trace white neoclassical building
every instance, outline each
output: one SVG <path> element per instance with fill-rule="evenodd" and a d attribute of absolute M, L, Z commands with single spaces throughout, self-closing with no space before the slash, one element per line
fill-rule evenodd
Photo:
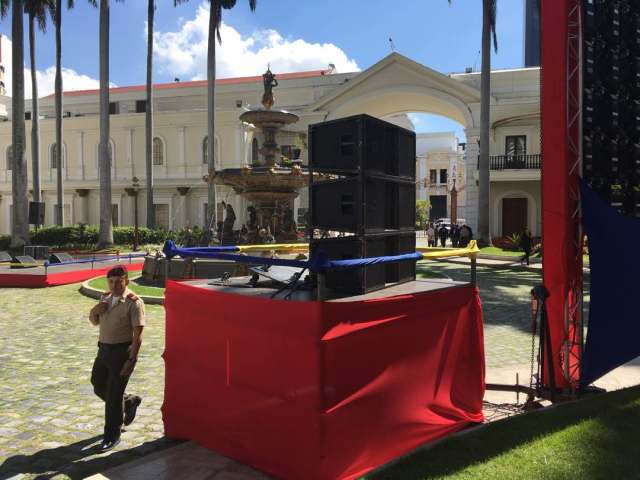
<path fill-rule="evenodd" d="M 464 185 L 464 209 L 458 213 L 475 229 L 477 218 L 477 166 L 480 110 L 479 73 L 442 74 L 393 52 L 363 72 L 338 73 L 328 70 L 277 74 L 279 85 L 275 90 L 275 107 L 295 112 L 301 119 L 279 135 L 278 141 L 287 157 L 299 155 L 306 164 L 306 132 L 310 124 L 366 112 L 411 128 L 406 112 L 421 112 L 442 115 L 463 124 L 466 135 L 466 148 L 456 166 Z M 540 231 L 540 151 L 539 68 L 500 70 L 492 73 L 491 125 L 491 226 L 493 236 L 499 236 L 528 226 L 536 236 Z M 155 85 L 154 194 L 158 223 L 170 229 L 203 223 L 207 193 L 203 176 L 206 172 L 206 82 L 197 81 Z M 63 164 L 65 217 L 67 223 L 98 223 L 99 182 L 97 164 L 99 135 L 98 90 L 64 92 Z M 111 88 L 112 203 L 114 224 L 133 225 L 133 197 L 128 196 L 124 188 L 131 187 L 133 176 L 145 185 L 144 150 L 145 86 Z M 263 139 L 253 126 L 240 122 L 239 115 L 247 108 L 259 106 L 262 93 L 262 79 L 257 71 L 255 77 L 220 79 L 217 83 L 216 139 L 217 168 L 238 167 L 251 162 Z M 51 159 L 55 134 L 54 99 L 50 96 L 41 99 L 40 167 L 46 212 L 45 224 L 53 224 L 57 167 Z M 11 111 L 7 121 L 0 123 L 0 233 L 9 233 L 12 203 L 9 152 L 11 141 Z M 236 229 L 245 222 L 246 203 L 228 188 L 218 187 L 217 198 L 232 203 L 238 217 Z M 294 206 L 299 218 L 303 218 L 307 204 L 307 192 L 302 191 Z M 141 224 L 145 223 L 145 189 L 138 196 Z M 31 164 L 30 139 L 30 121 L 27 121 L 27 161 Z M 10 98 L 1 96 L 0 102 L 10 108 Z M 26 104 L 28 120 L 30 104 Z M 418 199 L 421 186 L 418 180 Z"/>

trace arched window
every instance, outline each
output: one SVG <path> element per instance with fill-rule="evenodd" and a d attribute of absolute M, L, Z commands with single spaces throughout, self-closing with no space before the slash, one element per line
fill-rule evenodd
<path fill-rule="evenodd" d="M 208 162 L 208 136 L 207 136 L 203 138 L 202 148 L 202 152 L 203 164 L 207 164 Z M 214 151 L 216 151 L 216 166 L 220 164 L 219 152 L 217 152 L 218 144 L 217 139 L 218 138 L 214 139 Z"/>
<path fill-rule="evenodd" d="M 162 139 L 156 136 L 153 140 L 153 148 L 152 152 L 153 160 L 153 165 L 164 165 L 164 145 Z"/>
<path fill-rule="evenodd" d="M 259 151 L 258 142 L 257 138 L 254 138 L 252 142 L 252 163 L 256 165 L 259 161 Z"/>
<path fill-rule="evenodd" d="M 57 167 L 57 144 L 53 143 L 50 148 L 50 164 L 52 169 L 58 168 Z M 63 167 L 66 166 L 66 147 L 63 141 L 62 152 L 62 163 Z"/>
<path fill-rule="evenodd" d="M 11 145 L 7 148 L 6 153 L 6 170 L 12 170 L 13 162 L 13 146 Z"/>

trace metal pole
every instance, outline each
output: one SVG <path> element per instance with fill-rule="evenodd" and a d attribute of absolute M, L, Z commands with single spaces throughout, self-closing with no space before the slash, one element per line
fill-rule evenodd
<path fill-rule="evenodd" d="M 474 254 L 470 257 L 471 265 L 471 284 L 475 286 L 476 284 L 477 286 L 477 262 L 476 255 Z"/>
<path fill-rule="evenodd" d="M 320 301 L 324 301 L 326 298 L 326 281 L 325 274 L 321 272 L 320 272 L 318 273 L 317 274 L 317 300 Z"/>
<path fill-rule="evenodd" d="M 139 234 L 138 211 L 138 202 L 137 200 L 138 194 L 137 190 L 134 196 L 133 195 L 134 201 L 134 242 L 133 251 L 137 251 L 139 247 Z"/>

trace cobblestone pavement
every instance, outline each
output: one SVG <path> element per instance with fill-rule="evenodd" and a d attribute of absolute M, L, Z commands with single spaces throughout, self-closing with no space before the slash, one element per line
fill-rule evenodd
<path fill-rule="evenodd" d="M 164 340 L 164 309 L 159 306 L 146 306 L 148 321 L 140 359 L 127 391 L 142 395 L 144 399 L 135 422 L 124 432 L 122 444 L 111 454 L 97 454 L 94 447 L 99 443 L 103 424 L 103 404 L 93 393 L 89 380 L 92 363 L 96 351 L 97 331 L 87 320 L 88 311 L 95 302 L 78 294 L 79 285 L 33 290 L 0 288 L 0 478 L 82 478 L 137 458 L 150 452 L 176 444 L 162 438 L 161 408 L 164 376 L 162 355 Z M 485 321 L 485 341 L 488 369 L 528 363 L 531 343 L 529 331 L 530 311 L 529 290 L 540 281 L 540 273 L 479 267 L 478 281 L 483 301 Z M 469 281 L 469 267 L 441 262 L 419 263 L 419 271 L 431 270 L 458 280 Z"/>
<path fill-rule="evenodd" d="M 91 367 L 97 348 L 97 329 L 88 323 L 87 314 L 94 302 L 78 293 L 79 284 L 45 289 L 0 289 L 0 413 L 0 478 L 82 478 L 173 443 L 162 439 L 161 407 L 164 377 L 162 355 L 164 340 L 164 309 L 158 306 L 146 306 L 147 326 L 138 365 L 129 383 L 128 391 L 141 395 L 144 399 L 135 421 L 123 435 L 121 445 L 111 454 L 97 454 L 94 447 L 101 439 L 105 405 L 93 394 L 90 378 Z"/>
<path fill-rule="evenodd" d="M 542 275 L 540 270 L 511 270 L 507 268 L 477 267 L 477 281 L 483 305 L 486 365 L 488 369 L 526 364 L 530 362 L 532 340 L 530 331 L 531 313 L 530 291 L 533 287 L 542 283 Z M 442 274 L 459 281 L 469 281 L 470 275 L 469 266 L 445 262 L 423 262 L 418 265 L 418 272 L 428 270 Z M 585 274 L 585 313 L 588 308 L 588 274 Z"/>

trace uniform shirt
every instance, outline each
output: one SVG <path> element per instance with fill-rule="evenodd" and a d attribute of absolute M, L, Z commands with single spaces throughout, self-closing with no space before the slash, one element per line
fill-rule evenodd
<path fill-rule="evenodd" d="M 99 342 L 109 344 L 123 343 L 132 341 L 133 327 L 145 325 L 145 319 L 144 302 L 138 297 L 133 295 L 127 288 L 121 297 L 117 297 L 114 301 L 112 294 L 105 294 L 101 300 L 109 303 L 109 307 L 107 311 L 99 315 Z"/>

